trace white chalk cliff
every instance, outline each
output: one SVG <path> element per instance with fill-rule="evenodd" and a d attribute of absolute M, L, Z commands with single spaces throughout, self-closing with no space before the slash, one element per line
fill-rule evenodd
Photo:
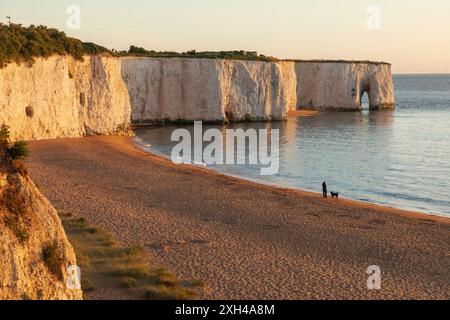
<path fill-rule="evenodd" d="M 120 62 L 117 58 L 95 56 L 85 57 L 83 61 L 78 61 L 71 57 L 54 56 L 47 59 L 37 59 L 32 66 L 11 64 L 0 70 L 0 122 L 11 126 L 11 138 L 15 140 L 22 139 L 27 140 L 72 137 L 77 137 L 89 134 L 113 134 L 130 124 L 131 109 L 127 90 L 121 78 Z"/>
<path fill-rule="evenodd" d="M 305 107 L 322 110 L 361 110 L 361 99 L 364 93 L 368 93 L 370 108 L 373 110 L 394 108 L 395 104 L 394 88 L 391 70 L 391 65 L 384 63 L 354 62 L 327 62 L 313 61 L 311 62 L 296 62 L 296 71 L 298 84 L 297 89 L 297 108 L 301 108 Z"/>
<path fill-rule="evenodd" d="M 122 63 L 122 73 L 129 92 L 132 109 L 132 122 L 184 121 L 201 120 L 207 121 L 282 120 L 291 109 L 308 108 L 323 110 L 362 110 L 361 97 L 367 91 L 371 109 L 380 109 L 393 108 L 395 104 L 394 89 L 390 65 L 383 63 L 357 62 L 296 62 L 292 61 L 266 62 L 221 60 L 167 58 L 123 58 Z"/>
<path fill-rule="evenodd" d="M 296 106 L 296 77 L 294 64 L 289 62 L 270 62 L 167 58 L 162 59 L 146 58 L 123 58 L 122 63 L 122 73 L 129 92 L 132 108 L 132 121 L 137 122 L 172 121 L 187 121 L 198 120 L 223 122 L 229 120 L 233 121 L 252 120 L 281 120 L 286 116 L 288 111 Z"/>
<path fill-rule="evenodd" d="M 28 140 L 83 136 L 93 134 L 115 134 L 126 129 L 131 122 L 142 123 L 187 121 L 200 120 L 214 122 L 239 121 L 283 120 L 291 109 L 308 108 L 323 110 L 361 110 L 361 96 L 367 91 L 371 109 L 393 108 L 395 104 L 394 88 L 390 65 L 383 63 L 357 62 L 289 61 L 270 62 L 203 59 L 126 57 L 126 58 L 92 56 L 78 62 L 71 57 L 54 56 L 48 59 L 37 59 L 33 66 L 11 64 L 0 70 L 0 123 L 10 124 L 12 140 Z"/>

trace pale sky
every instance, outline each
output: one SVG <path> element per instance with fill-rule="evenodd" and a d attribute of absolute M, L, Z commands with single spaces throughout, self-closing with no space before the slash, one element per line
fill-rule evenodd
<path fill-rule="evenodd" d="M 84 41 L 91 41 L 113 49 L 127 49 L 131 44 L 155 50 L 185 51 L 192 49 L 210 51 L 242 49 L 283 58 L 314 59 L 337 59 L 380 60 L 391 62 L 395 73 L 450 73 L 450 0 L 253 0 L 18 0 L 0 0 L 0 19 L 6 23 L 5 16 L 11 16 L 13 21 L 24 25 L 41 24 L 57 28 Z M 67 26 L 68 15 L 66 11 L 69 5 L 78 5 L 81 10 L 81 30 L 70 30 Z M 367 26 L 368 15 L 366 11 L 370 5 L 378 5 L 381 10 L 381 30 L 370 30 Z"/>

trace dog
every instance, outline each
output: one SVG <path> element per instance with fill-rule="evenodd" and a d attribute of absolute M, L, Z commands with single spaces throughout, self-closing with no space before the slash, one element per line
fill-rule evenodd
<path fill-rule="evenodd" d="M 331 192 L 332 199 L 334 199 L 338 200 L 339 198 L 339 193 L 337 192 Z"/>

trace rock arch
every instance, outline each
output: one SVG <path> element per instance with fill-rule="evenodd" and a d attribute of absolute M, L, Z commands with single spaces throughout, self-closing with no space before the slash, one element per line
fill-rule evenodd
<path fill-rule="evenodd" d="M 375 103 L 373 94 L 371 94 L 371 89 L 370 82 L 368 79 L 364 79 L 359 86 L 359 92 L 356 96 L 355 98 L 359 98 L 360 99 L 356 102 L 359 104 L 359 109 L 363 111 L 363 99 L 365 94 L 367 94 L 368 101 L 369 105 L 369 110 L 371 110 Z"/>
<path fill-rule="evenodd" d="M 320 110 L 331 110 L 358 111 L 362 109 L 361 100 L 363 94 L 367 92 L 369 99 L 369 110 L 390 109 L 395 108 L 395 101 L 393 79 L 391 71 L 391 65 L 386 63 L 349 61 L 296 61 L 297 87 L 297 109 L 305 108 L 310 108 Z"/>
<path fill-rule="evenodd" d="M 365 97 L 366 95 L 368 102 L 368 106 L 370 110 L 370 91 L 362 90 L 360 96 L 360 102 L 361 110 L 366 109 L 364 108 L 365 104 Z"/>

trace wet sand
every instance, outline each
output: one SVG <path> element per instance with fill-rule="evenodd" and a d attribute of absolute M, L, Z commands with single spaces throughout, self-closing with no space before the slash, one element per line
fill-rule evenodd
<path fill-rule="evenodd" d="M 450 225 L 448 219 L 344 200 L 326 200 L 315 194 L 262 185 L 229 177 L 203 169 L 175 165 L 168 161 L 136 149 L 130 138 L 116 137 L 88 137 L 90 138 L 41 141 L 30 143 L 32 154 L 28 164 L 31 176 L 58 210 L 87 218 L 90 222 L 111 231 L 123 245 L 141 245 L 146 248 L 151 266 L 163 266 L 185 279 L 201 279 L 208 285 L 201 298 L 222 299 L 450 299 Z M 382 290 L 368 291 L 366 269 L 372 265 L 379 265 L 382 271 Z M 97 298 L 111 298 L 106 291 Z"/>

